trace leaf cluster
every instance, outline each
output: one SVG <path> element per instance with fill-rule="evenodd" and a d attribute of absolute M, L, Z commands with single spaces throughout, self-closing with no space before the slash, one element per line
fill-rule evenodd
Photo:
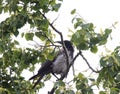
<path fill-rule="evenodd" d="M 78 50 L 86 50 L 90 49 L 91 52 L 96 53 L 98 50 L 98 46 L 99 46 L 103 45 L 107 43 L 107 40 L 112 31 L 112 30 L 108 28 L 103 31 L 101 32 L 103 33 L 96 33 L 95 30 L 95 25 L 94 27 L 93 23 L 87 23 L 80 17 L 75 16 L 72 21 L 73 25 L 74 25 L 74 29 L 76 30 L 74 34 L 72 36 L 72 40 L 75 45 L 76 46 Z M 75 10 L 74 10 L 70 13 L 73 14 L 75 13 Z"/>
<path fill-rule="evenodd" d="M 32 84 L 21 75 L 24 70 L 27 69 L 31 71 L 33 71 L 35 67 L 35 64 L 43 62 L 46 59 L 52 59 L 55 55 L 54 47 L 55 48 L 56 48 L 53 44 L 53 47 L 47 46 L 48 45 L 53 42 L 53 35 L 50 30 L 49 27 L 48 21 L 44 19 L 40 13 L 40 11 L 45 14 L 46 13 L 50 12 L 48 11 L 53 11 L 57 12 L 61 5 L 61 1 L 59 0 L 58 1 L 54 0 L 1 0 L 0 3 L 0 13 L 9 13 L 9 17 L 0 23 L 0 94 L 36 94 L 35 90 L 36 91 L 43 86 L 44 86 L 42 82 L 40 85 L 40 87 L 39 87 L 34 90 L 31 89 L 32 85 Z M 14 37 L 12 36 L 17 37 L 21 34 L 22 36 L 22 38 L 24 38 L 28 41 L 34 41 L 35 36 L 36 37 L 45 44 L 36 49 L 26 48 L 21 48 L 19 42 L 12 38 Z M 30 24 L 30 28 L 37 28 L 31 32 L 28 32 L 24 31 L 20 32 L 20 29 L 27 24 Z"/>
<path fill-rule="evenodd" d="M 103 85 L 104 88 L 109 87 L 110 89 L 110 94 L 118 94 L 120 92 L 119 87 L 120 89 L 120 77 L 119 79 L 120 75 L 120 48 L 119 46 L 115 48 L 114 52 L 113 52 L 109 55 L 103 56 L 100 60 L 100 65 L 102 68 L 97 79 L 97 83 L 100 84 L 102 81 Z"/>

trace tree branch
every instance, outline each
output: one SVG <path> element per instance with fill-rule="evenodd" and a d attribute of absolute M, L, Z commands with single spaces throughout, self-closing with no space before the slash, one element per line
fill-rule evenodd
<path fill-rule="evenodd" d="M 50 24 L 54 24 L 54 22 L 58 19 L 59 15 L 58 15 L 56 19 L 55 17 L 55 20 Z"/>
<path fill-rule="evenodd" d="M 94 70 L 90 65 L 86 58 L 84 56 L 80 50 L 80 55 L 86 63 L 91 70 L 96 73 L 99 73 L 99 71 Z"/>
<path fill-rule="evenodd" d="M 57 88 L 58 87 L 53 87 L 50 92 L 48 90 L 48 94 L 54 94 L 54 93 Z"/>

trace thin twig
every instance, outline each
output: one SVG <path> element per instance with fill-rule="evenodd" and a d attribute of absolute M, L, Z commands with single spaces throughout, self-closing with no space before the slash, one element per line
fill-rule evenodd
<path fill-rule="evenodd" d="M 53 45 L 55 44 L 48 38 L 48 36 L 43 32 L 42 32 L 44 37 L 46 37 L 49 42 Z"/>
<path fill-rule="evenodd" d="M 73 64 L 72 66 L 73 76 L 75 76 L 75 69 Z"/>
<path fill-rule="evenodd" d="M 73 79 L 68 82 L 66 83 L 69 84 L 75 80 Z"/>
<path fill-rule="evenodd" d="M 94 70 L 90 65 L 86 58 L 84 56 L 80 50 L 80 55 L 86 63 L 91 70 L 96 73 L 99 73 L 99 71 Z"/>
<path fill-rule="evenodd" d="M 69 66 L 69 69 L 74 63 L 74 62 L 76 59 L 81 53 L 80 50 L 75 56 L 71 62 Z"/>
<path fill-rule="evenodd" d="M 54 22 L 58 19 L 59 15 L 58 15 L 56 19 L 55 17 L 55 20 L 50 24 L 54 24 Z"/>
<path fill-rule="evenodd" d="M 58 47 L 58 48 L 62 46 L 60 45 L 54 45 L 56 44 L 50 45 L 41 45 L 34 40 L 33 41 L 38 45 L 35 45 L 28 43 L 30 46 L 35 46 L 33 47 L 39 48 L 40 46 L 41 50 L 43 48 L 54 47 Z"/>

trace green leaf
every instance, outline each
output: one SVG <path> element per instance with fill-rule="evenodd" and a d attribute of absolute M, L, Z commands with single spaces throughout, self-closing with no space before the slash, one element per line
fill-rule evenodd
<path fill-rule="evenodd" d="M 21 33 L 21 37 L 23 38 L 24 34 L 25 33 Z"/>
<path fill-rule="evenodd" d="M 61 89 L 57 89 L 55 92 L 55 94 L 63 94 L 63 91 Z"/>
<path fill-rule="evenodd" d="M 50 74 L 45 76 L 44 81 L 46 81 L 50 80 L 51 76 Z"/>
<path fill-rule="evenodd" d="M 19 42 L 15 40 L 14 39 L 14 43 L 17 45 L 19 45 Z"/>
<path fill-rule="evenodd" d="M 36 23 L 38 27 L 38 30 L 47 31 L 48 31 L 48 28 L 49 24 L 47 20 L 43 19 L 44 20 L 36 20 Z"/>
<path fill-rule="evenodd" d="M 15 30 L 16 31 L 12 33 L 17 37 L 19 33 L 19 31 Z"/>
<path fill-rule="evenodd" d="M 97 53 L 98 49 L 97 46 L 92 46 L 90 50 L 92 51 L 90 52 Z"/>
<path fill-rule="evenodd" d="M 4 63 L 1 57 L 0 59 L 0 69 L 3 65 Z"/>
<path fill-rule="evenodd" d="M 102 57 L 100 60 L 100 66 L 105 67 L 109 64 L 107 63 L 108 61 L 108 57 Z"/>
<path fill-rule="evenodd" d="M 89 31 L 94 31 L 94 27 L 93 23 L 89 23 L 88 25 L 89 25 L 88 29 L 89 27 Z"/>
<path fill-rule="evenodd" d="M 57 12 L 61 6 L 61 3 L 57 3 L 59 4 L 55 4 L 53 7 L 53 10 Z"/>
<path fill-rule="evenodd" d="M 60 87 L 58 86 L 60 86 L 64 87 L 65 85 L 65 83 L 64 82 L 60 80 L 61 81 L 56 82 L 55 85 L 56 86 Z"/>
<path fill-rule="evenodd" d="M 99 94 L 106 94 L 106 92 L 104 91 L 100 91 Z"/>
<path fill-rule="evenodd" d="M 101 40 L 99 44 L 99 45 L 103 45 L 107 43 L 107 40 L 112 31 L 111 29 L 105 29 L 104 33 L 105 32 L 101 37 Z"/>
<path fill-rule="evenodd" d="M 76 89 L 79 90 L 83 89 L 85 86 L 85 84 L 83 83 L 77 83 L 76 85 Z"/>
<path fill-rule="evenodd" d="M 82 79 L 81 80 L 85 78 L 83 74 L 81 73 L 79 73 L 78 76 L 78 78 Z"/>
<path fill-rule="evenodd" d="M 41 33 L 43 32 L 35 32 L 35 35 L 41 40 L 43 41 L 47 38 Z"/>
<path fill-rule="evenodd" d="M 107 43 L 107 40 L 106 39 L 102 39 L 99 44 L 99 45 L 103 45 Z"/>
<path fill-rule="evenodd" d="M 98 78 L 97 77 L 97 82 L 98 84 L 102 81 L 103 77 L 107 76 L 105 74 L 105 73 L 107 69 L 108 68 L 103 68 L 100 72 Z"/>
<path fill-rule="evenodd" d="M 42 37 L 42 32 L 35 32 L 35 34 L 39 39 L 41 35 Z"/>
<path fill-rule="evenodd" d="M 90 37 L 90 44 L 96 45 L 96 44 L 100 42 L 100 38 L 96 37 L 92 37 L 91 39 Z"/>
<path fill-rule="evenodd" d="M 77 45 L 77 49 L 82 50 L 87 50 L 89 48 L 87 43 L 85 42 L 80 42 L 78 46 Z"/>
<path fill-rule="evenodd" d="M 34 34 L 32 33 L 27 33 L 26 32 L 25 37 L 27 41 L 32 40 L 33 40 Z"/>
<path fill-rule="evenodd" d="M 1 87 L 0 90 L 0 94 L 10 94 L 10 91 L 8 89 L 4 88 Z"/>
<path fill-rule="evenodd" d="M 73 9 L 71 12 L 72 15 L 76 13 L 76 9 Z"/>
<path fill-rule="evenodd" d="M 120 89 L 112 87 L 111 89 L 110 87 L 110 94 L 119 94 L 119 91 Z"/>
<path fill-rule="evenodd" d="M 120 73 L 116 76 L 116 80 L 120 81 Z"/>
<path fill-rule="evenodd" d="M 67 94 L 74 94 L 76 93 L 72 90 L 68 90 L 64 93 Z"/>
<path fill-rule="evenodd" d="M 82 22 L 83 21 L 78 21 L 78 22 L 74 24 L 74 28 L 77 29 L 80 25 L 81 27 Z"/>
<path fill-rule="evenodd" d="M 108 35 L 112 32 L 112 29 L 105 29 L 104 33 L 105 31 L 105 35 L 109 36 Z"/>
<path fill-rule="evenodd" d="M 33 19 L 28 19 L 28 23 L 31 25 L 35 23 L 31 20 Z"/>
<path fill-rule="evenodd" d="M 94 27 L 93 23 L 89 23 L 85 24 L 82 24 L 81 26 L 83 30 L 92 31 L 94 31 Z"/>

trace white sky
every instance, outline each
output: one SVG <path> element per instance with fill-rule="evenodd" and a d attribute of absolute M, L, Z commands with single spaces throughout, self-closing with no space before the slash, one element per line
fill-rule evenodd
<path fill-rule="evenodd" d="M 64 33 L 64 39 L 67 39 L 67 37 L 66 37 L 68 33 L 67 34 L 68 28 L 73 30 L 74 32 L 73 27 L 71 23 L 71 19 L 74 17 L 71 15 L 70 14 L 71 10 L 75 8 L 76 10 L 77 8 L 77 13 L 79 13 L 79 15 L 83 17 L 84 20 L 88 22 L 92 22 L 96 27 L 96 31 L 99 32 L 101 28 L 104 30 L 104 28 L 108 28 L 112 26 L 115 22 L 118 22 L 117 26 L 116 24 L 116 29 L 113 28 L 113 32 L 114 31 L 112 34 L 114 38 L 114 40 L 111 40 L 115 42 L 113 43 L 118 43 L 119 34 L 118 35 L 120 28 L 119 29 L 120 25 L 120 11 L 119 13 L 120 5 L 119 6 L 120 2 L 119 0 L 68 0 L 70 1 L 64 0 L 64 1 L 61 8 L 60 7 L 59 13 L 51 13 L 47 16 L 50 18 L 51 22 L 59 15 L 59 16 L 56 22 L 55 21 L 55 26 L 56 28 Z"/>
<path fill-rule="evenodd" d="M 64 0 L 64 1 L 58 13 L 52 13 L 52 12 L 48 15 L 46 16 L 50 19 L 51 23 L 59 14 L 59 16 L 55 23 L 54 23 L 56 28 L 61 31 L 63 32 L 64 38 L 65 39 L 67 39 L 68 30 L 69 28 L 73 30 L 73 28 L 71 22 L 73 16 L 70 15 L 71 10 L 75 9 L 73 8 L 77 9 L 77 12 L 82 16 L 84 20 L 88 22 L 92 22 L 96 27 L 96 31 L 99 32 L 101 27 L 104 31 L 104 28 L 111 27 L 117 20 L 118 24 L 116 25 L 116 29 L 113 28 L 113 32 L 112 34 L 113 40 L 109 42 L 107 46 L 108 48 L 113 50 L 115 47 L 116 46 L 120 44 L 120 38 L 119 40 L 120 32 L 119 34 L 120 26 L 120 11 L 119 13 L 120 7 L 120 0 Z M 103 49 L 99 50 L 99 55 L 93 54 L 87 54 L 90 52 L 84 52 L 85 56 L 92 66 L 95 68 L 98 66 L 99 57 L 102 51 L 105 51 Z M 80 70 L 80 72 L 85 70 L 89 68 L 88 67 L 82 59 L 82 58 L 79 57 L 75 63 L 77 65 L 74 65 L 79 67 L 75 67 L 78 73 Z M 46 94 L 47 91 L 51 89 L 51 85 L 52 81 L 48 82 L 47 80 L 45 87 L 46 88 L 40 89 L 39 94 Z M 0 15 L 0 20 L 1 22 L 1 17 L 3 21 L 3 16 Z M 30 75 L 26 77 L 28 80 L 31 75 L 30 73 Z M 69 77 L 69 81 L 70 80 L 73 78 Z M 24 73 L 26 76 L 27 71 Z M 59 37 L 58 39 L 55 40 L 59 40 Z"/>

